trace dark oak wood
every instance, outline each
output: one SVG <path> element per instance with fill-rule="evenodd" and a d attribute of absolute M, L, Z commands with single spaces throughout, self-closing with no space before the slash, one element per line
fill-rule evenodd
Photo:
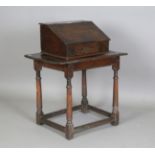
<path fill-rule="evenodd" d="M 84 130 L 96 127 L 102 125 L 109 123 L 112 121 L 112 118 L 106 118 L 108 119 L 104 119 L 97 121 L 89 123 L 76 127 L 75 128 L 75 133 L 80 132 Z"/>
<path fill-rule="evenodd" d="M 65 68 L 65 77 L 67 81 L 67 87 L 66 85 L 67 91 L 67 108 L 66 117 L 67 121 L 66 126 L 66 137 L 67 139 L 71 139 L 73 138 L 74 126 L 73 128 L 72 117 L 72 87 L 71 80 L 73 76 L 73 72 L 72 67 L 73 66 L 69 65 Z"/>
<path fill-rule="evenodd" d="M 63 114 L 65 114 L 67 110 L 68 109 L 63 109 L 58 111 L 57 111 L 45 114 L 44 115 L 45 120 L 46 119 L 57 116 Z M 71 109 L 74 111 L 81 109 L 81 105 L 76 105 L 78 106 L 75 106 Z"/>
<path fill-rule="evenodd" d="M 59 130 L 65 132 L 67 140 L 68 139 L 72 139 L 74 134 L 80 131 L 95 127 L 101 125 L 105 124 L 110 123 L 113 125 L 118 125 L 119 121 L 119 117 L 118 92 L 118 71 L 120 67 L 120 56 L 125 55 L 127 54 L 125 53 L 118 53 L 110 52 L 109 50 L 109 52 L 103 55 L 99 56 L 85 58 L 74 60 L 65 61 L 63 60 L 58 60 L 54 58 L 52 59 L 51 57 L 46 59 L 39 54 L 26 55 L 26 57 L 34 60 L 34 68 L 36 72 L 36 91 L 37 89 L 36 97 L 37 105 L 36 120 L 37 124 L 46 124 Z M 90 105 L 88 104 L 87 95 L 87 89 L 86 70 L 98 67 L 110 66 L 111 65 L 114 72 L 114 78 L 113 99 L 113 108 L 112 113 L 106 111 Z M 42 68 L 43 67 L 47 67 L 46 68 L 59 70 L 64 72 L 64 75 L 67 81 L 67 87 L 66 85 L 67 93 L 67 108 L 65 109 L 47 114 L 43 114 L 42 109 L 42 100 L 41 83 L 41 79 L 40 72 Z M 72 118 L 72 114 L 73 110 L 79 110 L 80 108 L 82 112 L 88 112 L 88 110 L 92 110 L 93 111 L 104 115 L 108 117 L 110 117 L 106 119 L 97 121 L 86 124 L 76 127 L 74 127 Z M 82 98 L 81 105 L 75 107 L 71 107 L 73 106 L 72 99 L 72 89 L 71 80 L 73 76 L 74 71 L 79 71 L 77 70 L 82 70 Z M 54 122 L 48 120 L 48 118 L 57 116 L 66 113 L 66 118 L 67 120 L 65 128 L 61 125 Z"/>
<path fill-rule="evenodd" d="M 124 56 L 128 54 L 126 53 L 118 52 L 110 51 L 109 51 L 104 54 L 95 56 L 91 56 L 83 58 L 81 58 L 74 60 L 66 60 L 58 59 L 54 57 L 49 56 L 51 57 L 45 56 L 43 57 L 41 53 L 29 54 L 25 55 L 25 57 L 33 60 L 41 62 L 42 64 L 51 65 L 51 68 L 54 69 L 55 69 L 55 65 L 56 65 L 62 68 L 61 70 L 65 69 L 64 68 L 64 65 L 72 64 L 73 65 L 80 63 L 86 63 L 86 62 L 88 63 L 94 61 L 100 61 L 98 60 L 104 61 L 108 59 L 110 60 L 111 59 L 115 59 L 117 57 Z M 109 62 L 107 65 L 111 65 L 113 64 Z"/>
<path fill-rule="evenodd" d="M 46 119 L 44 119 L 44 124 L 48 125 L 63 132 L 65 132 L 65 127 L 57 123 L 50 121 Z"/>
<path fill-rule="evenodd" d="M 99 55 L 104 53 L 108 51 L 109 49 L 109 40 L 110 40 L 105 34 L 105 33 L 100 30 L 93 22 L 89 21 L 79 21 L 77 22 L 73 22 L 53 23 L 42 23 L 40 24 L 41 42 L 41 47 L 42 55 L 55 57 L 58 58 L 67 60 L 71 59 L 75 59 L 92 55 Z"/>
<path fill-rule="evenodd" d="M 112 116 L 113 120 L 111 124 L 114 125 L 118 125 L 119 121 L 119 107 L 118 103 L 119 105 L 118 94 L 119 90 L 118 89 L 118 76 L 119 64 L 119 60 L 117 63 L 113 64 L 112 68 L 114 72 L 114 78 L 113 76 L 114 81 L 113 90 L 113 107 Z"/>
<path fill-rule="evenodd" d="M 36 123 L 41 125 L 42 123 L 43 125 L 42 117 L 43 119 L 42 104 L 42 96 L 41 81 L 41 77 L 40 72 L 42 68 L 42 65 L 40 63 L 36 62 L 34 62 L 34 68 L 36 72 L 36 109 L 37 107 L 36 116 Z"/>
<path fill-rule="evenodd" d="M 37 119 L 37 124 L 46 124 L 59 130 L 65 132 L 67 140 L 68 139 L 72 139 L 74 134 L 80 131 L 92 128 L 101 125 L 105 124 L 110 123 L 113 125 L 118 125 L 119 121 L 119 117 L 118 92 L 118 71 L 120 67 L 120 56 L 126 54 L 122 54 L 114 53 L 112 52 L 110 55 L 108 54 L 101 56 L 85 58 L 78 60 L 72 60 L 64 62 L 65 61 L 57 61 L 55 58 L 51 61 L 43 59 L 39 56 L 35 54 L 30 56 L 25 56 L 27 57 L 34 60 L 34 68 L 36 72 L 36 87 L 37 91 L 36 95 L 37 105 L 37 114 L 36 121 Z M 99 67 L 109 66 L 110 65 L 111 65 L 114 72 L 114 77 L 113 98 L 113 108 L 112 113 L 106 111 L 90 105 L 88 104 L 87 95 L 87 89 L 86 70 L 89 69 Z M 42 100 L 41 83 L 41 79 L 40 72 L 42 68 L 43 67 L 59 70 L 64 72 L 64 75 L 67 81 L 66 89 L 67 91 L 66 97 L 67 103 L 67 108 L 54 112 L 46 114 L 43 114 L 42 109 Z M 90 110 L 106 116 L 109 118 L 89 123 L 76 127 L 74 127 L 72 114 L 73 110 L 80 110 L 80 108 L 82 112 L 87 112 Z M 77 70 L 82 70 L 82 98 L 81 105 L 80 105 L 73 107 L 72 94 L 72 87 L 71 80 L 73 76 L 74 71 L 79 71 Z M 66 118 L 67 122 L 65 127 L 61 125 L 54 122 L 48 120 L 49 118 L 57 116 L 66 113 Z"/>
<path fill-rule="evenodd" d="M 86 74 L 86 70 L 82 70 L 82 96 L 81 107 L 81 111 L 84 113 L 88 112 L 88 105 L 87 92 L 87 85 Z"/>
<path fill-rule="evenodd" d="M 102 109 L 100 109 L 96 107 L 89 105 L 88 104 L 88 108 L 91 110 L 104 115 L 108 117 L 111 117 L 112 113 L 106 111 Z"/>
<path fill-rule="evenodd" d="M 119 101 L 118 78 L 118 71 L 120 67 L 120 57 L 128 54 L 126 53 L 115 52 L 109 50 L 109 38 L 97 27 L 91 22 L 75 22 L 77 23 L 42 24 L 40 25 L 41 37 L 41 52 L 33 54 L 25 55 L 26 58 L 32 59 L 34 63 L 34 67 L 36 74 L 36 124 L 46 124 L 65 133 L 67 139 L 73 139 L 74 133 L 88 129 L 101 125 L 109 123 L 113 125 L 118 125 L 119 121 Z M 114 73 L 113 82 L 113 100 L 112 113 L 106 111 L 88 104 L 87 93 L 87 83 L 86 70 L 99 67 L 105 67 L 111 65 Z M 67 82 L 66 87 L 66 109 L 44 114 L 42 110 L 42 100 L 41 77 L 41 68 L 46 68 L 58 70 L 63 72 Z M 84 113 L 91 111 L 91 110 L 102 115 L 104 115 L 108 118 L 78 126 L 74 127 L 73 122 L 73 111 L 76 110 L 82 111 Z M 81 104 L 77 106 L 73 106 L 72 95 L 72 81 L 73 75 L 75 71 L 82 71 L 82 97 Z M 66 115 L 66 125 L 64 126 L 50 120 L 49 119 L 65 113 Z"/>

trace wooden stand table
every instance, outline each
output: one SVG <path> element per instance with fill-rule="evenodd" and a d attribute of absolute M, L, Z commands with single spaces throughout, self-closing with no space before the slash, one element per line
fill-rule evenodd
<path fill-rule="evenodd" d="M 36 72 L 36 105 L 37 109 L 36 116 L 36 122 L 41 125 L 46 124 L 65 133 L 67 139 L 69 139 L 73 138 L 74 133 L 105 124 L 110 123 L 113 125 L 118 125 L 119 121 L 119 116 L 118 89 L 118 71 L 120 67 L 120 56 L 127 55 L 126 53 L 117 53 L 110 51 L 107 52 L 107 53 L 96 56 L 89 57 L 76 59 L 77 60 L 63 60 L 50 57 L 42 56 L 41 53 L 33 54 L 29 55 L 25 55 L 25 57 L 32 59 L 33 59 L 34 63 L 34 68 Z M 86 72 L 87 69 L 91 69 L 92 68 L 109 66 L 111 65 L 114 72 L 114 78 L 113 76 L 114 81 L 113 88 L 113 105 L 112 112 L 108 112 L 88 104 L 87 95 Z M 42 108 L 42 97 L 41 80 L 41 76 L 40 74 L 42 67 L 59 70 L 64 72 L 64 75 L 67 81 L 66 92 L 67 90 L 67 100 L 66 109 L 62 109 L 62 110 L 46 114 L 43 113 Z M 104 115 L 108 117 L 107 119 L 104 119 L 79 126 L 75 127 L 73 125 L 73 121 L 72 112 L 76 110 L 81 110 L 81 112 L 85 113 L 89 110 L 91 110 Z M 75 106 L 73 106 L 72 99 L 72 89 L 71 80 L 73 76 L 74 71 L 78 71 L 81 70 L 82 72 L 82 98 L 81 105 Z M 60 115 L 61 114 L 63 114 L 66 113 L 66 126 L 63 126 L 54 122 L 50 121 L 49 118 Z"/>

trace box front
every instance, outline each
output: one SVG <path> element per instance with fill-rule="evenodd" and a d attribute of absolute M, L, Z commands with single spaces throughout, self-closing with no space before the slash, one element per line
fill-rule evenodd
<path fill-rule="evenodd" d="M 90 42 L 82 43 L 72 44 L 68 46 L 67 55 L 69 57 L 83 57 L 95 55 L 101 54 L 108 51 L 108 41 L 106 42 Z"/>

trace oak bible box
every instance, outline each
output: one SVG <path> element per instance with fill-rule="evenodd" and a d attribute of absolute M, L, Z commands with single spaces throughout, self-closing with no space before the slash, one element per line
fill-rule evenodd
<path fill-rule="evenodd" d="M 89 21 L 81 21 L 77 22 L 73 22 L 55 23 L 40 23 L 41 43 L 41 50 L 42 56 L 50 56 L 66 60 L 76 59 L 84 57 L 99 55 L 109 51 L 109 39 L 104 32 L 101 31 L 93 22 Z"/>

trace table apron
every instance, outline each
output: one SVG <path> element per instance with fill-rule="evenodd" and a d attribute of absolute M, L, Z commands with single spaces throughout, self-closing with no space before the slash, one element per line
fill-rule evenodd
<path fill-rule="evenodd" d="M 98 60 L 95 60 L 87 62 L 81 62 L 73 65 L 74 71 L 78 71 L 84 69 L 89 69 L 98 67 L 102 67 L 111 65 L 115 64 L 119 62 L 119 57 L 113 57 L 111 58 L 102 59 Z"/>
<path fill-rule="evenodd" d="M 46 68 L 53 69 L 61 71 L 64 71 L 68 66 L 72 66 L 73 70 L 73 71 L 77 71 L 85 69 L 88 69 L 100 67 L 108 66 L 119 63 L 119 55 L 118 57 L 114 57 L 101 59 L 93 60 L 82 62 L 75 63 L 71 64 L 52 64 L 41 62 L 40 62 L 42 66 Z M 40 61 L 35 61 L 38 62 Z"/>

